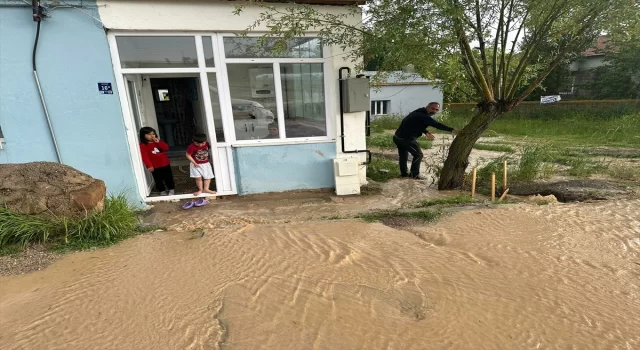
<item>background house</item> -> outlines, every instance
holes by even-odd
[[[593,47],[586,50],[575,60],[570,63],[569,68],[569,76],[565,84],[565,89],[559,93],[565,100],[578,99],[591,99],[593,94],[594,80],[597,76],[596,69],[607,64],[605,51],[608,38],[604,36],[599,36]]]
[[[443,100],[443,91],[431,81],[423,78],[418,74],[414,73],[405,73],[401,71],[396,72],[388,72],[382,80],[377,82],[373,80],[371,88],[371,106],[370,113],[372,120],[379,116],[390,115],[399,115],[404,116],[416,109],[426,106],[430,102],[437,102],[442,104]],[[365,75],[373,77],[378,72],[364,72]]]

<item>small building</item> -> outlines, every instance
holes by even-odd
[[[126,192],[134,203],[190,198],[193,182],[188,176],[188,165],[184,153],[194,133],[207,133],[210,142],[216,189],[219,195],[232,195],[334,187],[339,176],[352,176],[347,182],[355,188],[366,181],[365,153],[349,152],[365,149],[365,112],[339,113],[339,71],[344,65],[341,48],[324,46],[312,31],[290,41],[286,53],[277,56],[268,46],[257,48],[258,37],[266,30],[264,24],[244,38],[236,35],[254,23],[263,9],[248,7],[239,15],[234,15],[234,1],[110,1],[40,1],[45,17],[39,22],[33,21],[31,2],[19,0],[0,0],[0,164],[39,161],[59,161],[104,181],[110,193]],[[153,178],[141,162],[138,129],[150,125],[169,144],[174,176],[186,185],[175,196],[159,197],[153,190]],[[342,15],[350,14],[360,0],[305,0],[319,11]],[[334,170],[335,159],[351,159],[343,171]],[[352,24],[359,25],[362,19],[356,14]],[[296,5],[273,3],[280,8]]]
[[[373,82],[371,88],[371,102],[370,113],[372,120],[380,116],[393,115],[405,116],[416,109],[426,106],[430,102],[434,102],[443,103],[443,93],[441,88],[433,81],[423,78],[418,74],[399,71],[387,73],[382,81]],[[365,72],[365,74],[372,77],[378,72]]]
[[[561,97],[566,100],[577,99],[588,99],[592,98],[592,91],[587,87],[593,82],[595,78],[594,70],[607,64],[606,59],[606,54],[605,50],[607,46],[608,36],[602,35],[597,38],[593,46],[582,52],[579,58],[571,62],[569,66],[569,75],[565,90],[560,92]]]

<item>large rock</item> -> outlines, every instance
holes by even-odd
[[[47,162],[35,162],[23,164],[0,164],[0,205],[5,205],[14,212],[25,214],[32,214],[51,213],[58,216],[65,216],[70,217],[82,215],[89,211],[103,211],[106,192],[105,182],[93,178],[69,166]]]

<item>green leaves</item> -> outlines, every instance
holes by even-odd
[[[618,28],[625,30],[637,27],[640,20],[638,5],[632,0],[413,0],[406,1],[381,0],[367,2],[367,7],[327,7],[303,5],[267,5],[258,2],[238,6],[237,15],[247,6],[258,6],[262,13],[248,30],[267,29],[267,36],[288,39],[316,30],[325,44],[339,48],[332,54],[363,67],[362,57],[376,60],[378,70],[398,70],[410,64],[425,78],[442,80],[448,100],[509,101],[509,109],[514,107],[537,87],[556,66],[563,64],[568,55],[586,50],[600,33]]]

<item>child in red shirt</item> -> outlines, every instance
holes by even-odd
[[[139,132],[140,146],[140,150],[143,163],[152,174],[155,182],[156,188],[162,195],[175,195],[175,186],[170,161],[166,153],[170,149],[166,143],[159,140],[156,135],[156,131],[150,127],[142,127]]]
[[[190,177],[195,179],[198,191],[194,193],[194,196],[198,196],[203,193],[216,194],[216,192],[209,189],[211,181],[214,177],[214,174],[209,160],[210,154],[210,146],[207,141],[207,136],[204,134],[197,134],[192,137],[193,142],[187,149],[186,155],[187,159],[191,162],[190,167]]]

